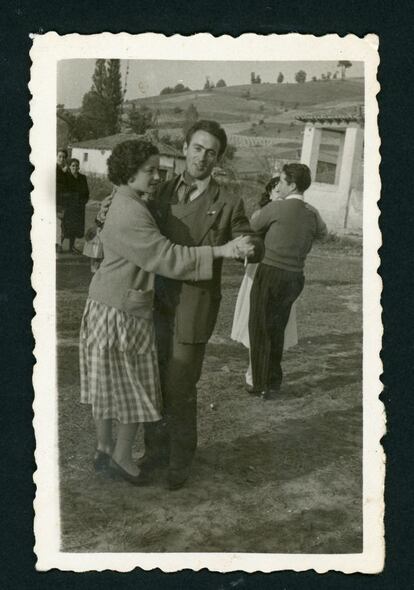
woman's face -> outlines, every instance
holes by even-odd
[[[135,175],[128,182],[128,186],[137,193],[145,193],[150,194],[154,193],[160,181],[159,170],[159,156],[153,155],[140,167]]]
[[[273,188],[271,191],[269,196],[271,201],[274,201],[280,198],[279,195],[278,187],[279,185],[279,181]]]
[[[71,163],[69,168],[73,176],[77,176],[79,172],[79,163],[75,161]]]

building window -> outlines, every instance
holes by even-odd
[[[87,162],[88,160],[88,154],[89,153],[85,152],[83,154],[83,162]]]
[[[335,130],[323,129],[321,135],[321,141],[319,149],[315,180],[317,182],[329,184],[339,184],[339,173],[341,153],[344,139],[344,132]]]

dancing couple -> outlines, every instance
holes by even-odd
[[[98,440],[93,464],[97,471],[105,470],[136,485],[148,484],[154,469],[161,465],[168,466],[167,484],[170,490],[180,489],[188,478],[197,443],[197,383],[200,377],[207,343],[215,327],[221,299],[221,272],[223,258],[235,258],[255,263],[263,258],[263,241],[253,231],[264,233],[268,223],[273,224],[273,212],[253,218],[253,229],[246,216],[242,199],[230,193],[210,176],[226,149],[228,137],[217,122],[200,120],[187,132],[183,149],[186,160],[186,170],[175,179],[159,184],[159,158],[157,148],[149,142],[138,140],[127,141],[115,147],[108,161],[108,177],[117,187],[100,234],[104,249],[104,260],[92,279],[82,321],[80,339],[81,401],[91,405]],[[133,461],[132,450],[138,426],[143,421],[145,429],[145,454],[138,465]],[[291,254],[298,266],[285,272],[301,273],[307,244]],[[252,354],[253,386],[262,389],[266,377],[257,367]],[[299,279],[289,291],[289,302],[299,293]],[[264,262],[278,263],[279,259],[266,252]],[[116,442],[112,432],[113,419],[118,421]],[[264,274],[260,265],[255,274],[260,277]],[[285,183],[296,184],[286,176]]]

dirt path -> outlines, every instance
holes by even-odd
[[[286,384],[278,402],[265,402],[247,395],[243,386],[247,355],[242,346],[231,341],[229,337],[235,299],[243,270],[235,263],[226,266],[223,281],[223,302],[216,331],[209,345],[199,386],[199,448],[191,479],[182,490],[172,493],[165,490],[164,475],[161,471],[154,485],[136,489],[125,483],[110,481],[94,474],[90,465],[94,442],[90,411],[78,402],[77,332],[89,277],[87,264],[69,259],[58,263],[59,349],[59,391],[62,534],[63,549],[67,551],[201,551],[342,553],[362,551],[361,462],[362,430],[361,390],[361,258],[349,252],[317,250],[309,259],[305,290],[298,304],[299,345],[286,353],[284,364]],[[137,444],[137,455],[143,450],[140,439]]]

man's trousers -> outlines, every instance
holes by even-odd
[[[281,386],[283,376],[281,364],[283,352],[284,334],[289,317],[292,305],[302,291],[304,284],[304,277],[302,273],[286,271],[263,263],[258,266],[255,275],[250,297],[249,331],[253,381],[253,388],[262,391],[268,389],[277,389]]]

